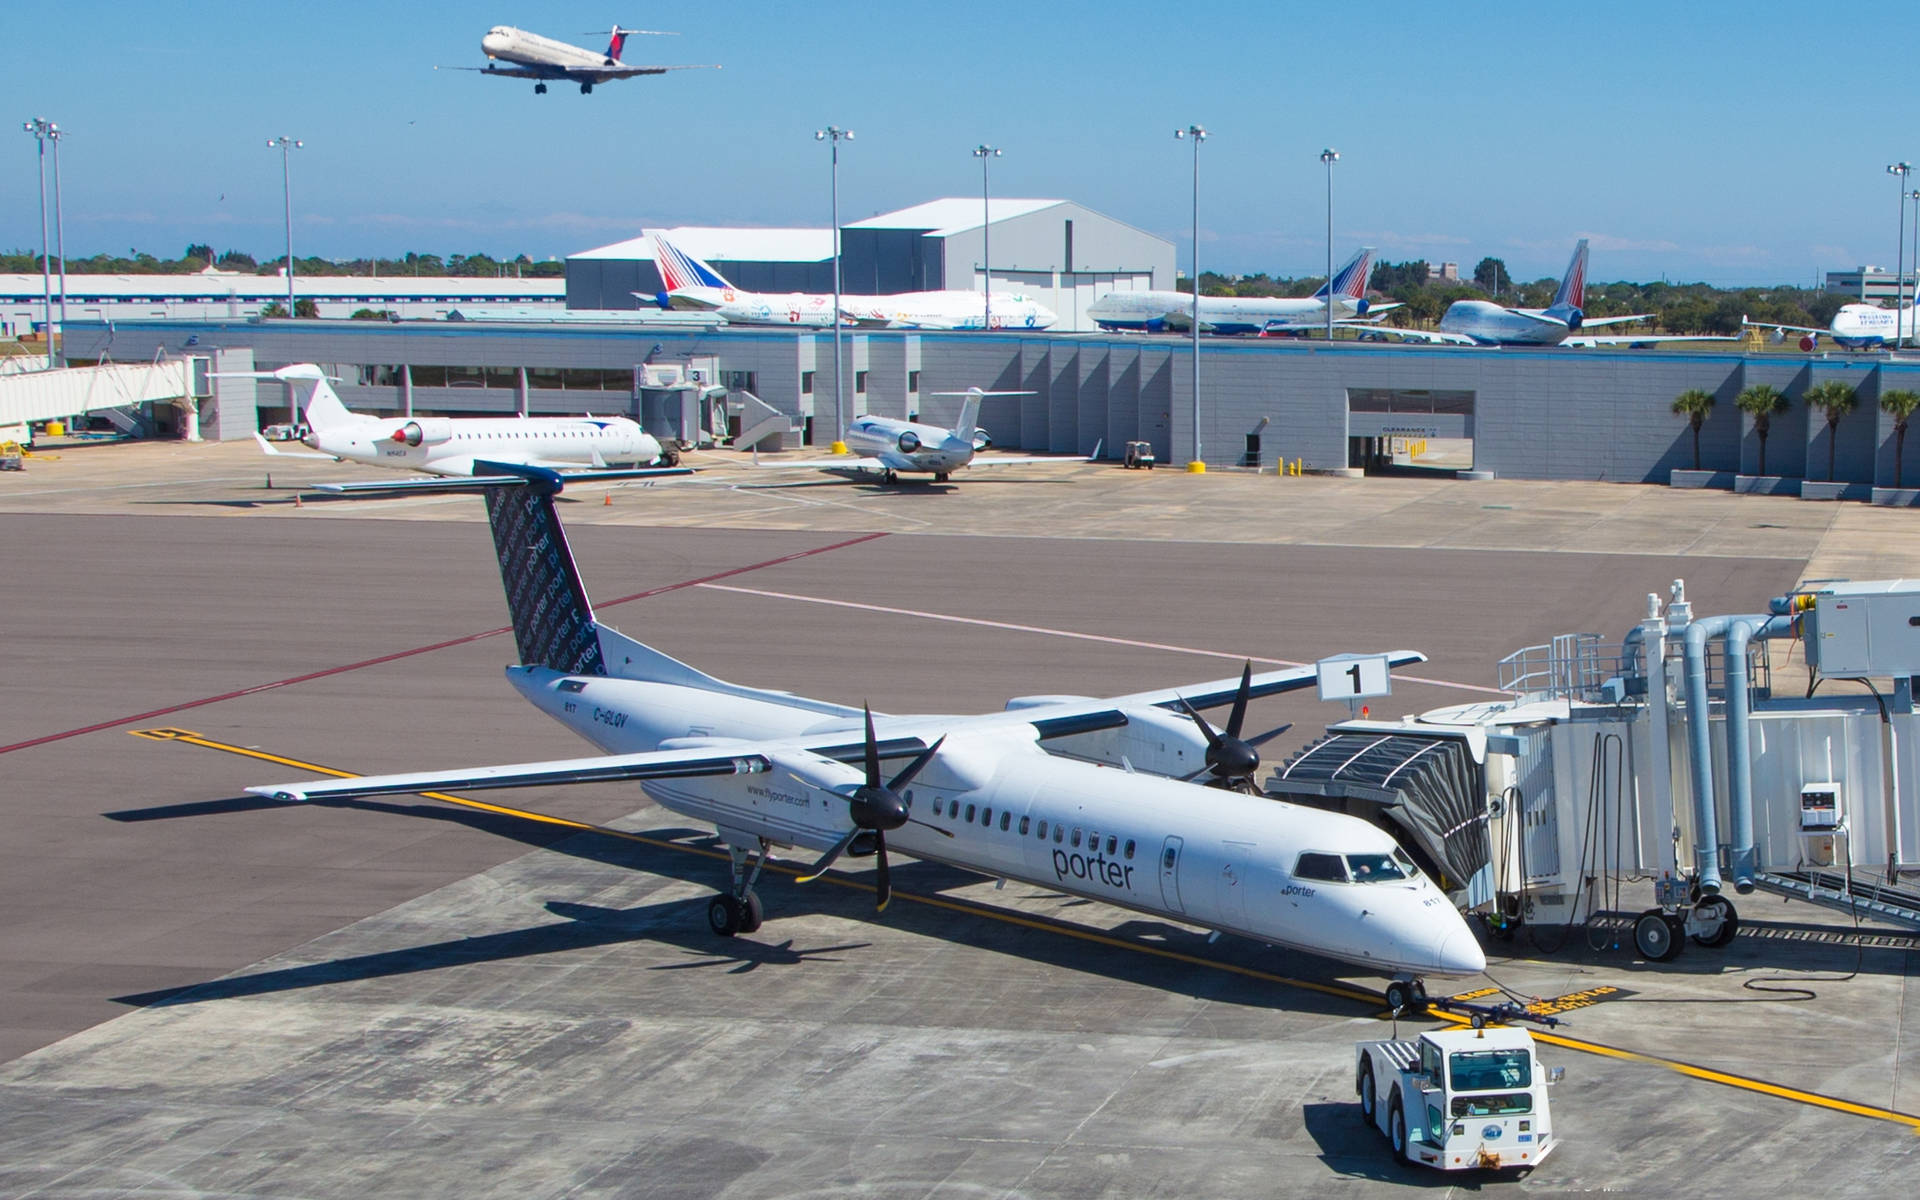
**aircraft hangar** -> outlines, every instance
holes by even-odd
[[[989,252],[995,290],[1025,293],[1059,314],[1059,331],[1091,328],[1082,314],[1100,295],[1117,290],[1173,289],[1176,252],[1172,242],[1066,200],[994,198],[989,211],[978,197],[944,198],[842,225],[842,291],[849,296],[950,289],[976,290]],[[661,231],[674,246],[708,262],[737,287],[746,291],[828,293],[834,289],[831,228],[776,229],[681,227]],[[567,308],[628,311],[641,308],[664,287],[654,263],[651,237],[645,234],[567,257]]]
[[[1162,463],[1186,463],[1194,453],[1193,358],[1186,338],[1139,335],[1001,335],[844,331],[847,383],[844,413],[838,412],[830,332],[775,329],[689,329],[599,324],[207,320],[68,325],[71,361],[151,361],[157,353],[210,356],[223,371],[312,361],[329,367],[344,401],[357,411],[421,414],[632,412],[656,431],[697,441],[693,425],[730,431],[766,448],[833,442],[838,424],[861,414],[951,420],[965,387],[1029,394],[988,398],[979,417],[997,447],[1117,457],[1125,441],[1149,440]],[[1698,387],[1718,400],[1701,431],[1699,484],[1912,504],[1918,468],[1896,465],[1897,433],[1878,396],[1895,388],[1920,389],[1920,361],[1884,355],[1801,357],[1758,353],[1426,347],[1347,342],[1208,339],[1201,351],[1200,454],[1213,467],[1382,469],[1394,440],[1459,439],[1458,468],[1505,478],[1659,482],[1692,465],[1692,431],[1670,408],[1679,392]],[[274,384],[220,378],[200,424],[214,436],[247,436],[285,402]],[[1752,383],[1770,383],[1789,398],[1764,445],[1734,397]],[[1858,389],[1858,408],[1831,426],[1799,400],[1810,386],[1836,378]]]

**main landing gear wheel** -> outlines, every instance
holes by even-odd
[[[537,83],[534,88],[535,94],[544,94],[548,91],[546,84],[542,83]]]
[[[710,927],[717,936],[730,938],[743,931],[746,914],[743,906],[731,896],[722,895],[711,898],[708,908],[708,916]]]
[[[1738,918],[1732,902],[1722,895],[1709,895],[1694,906],[1689,923],[1689,938],[1698,945],[1709,948],[1722,948],[1732,942],[1737,934]]]
[[[935,481],[939,483],[945,483],[950,481],[950,473],[944,472],[939,472],[934,475]]]
[[[580,86],[580,93],[583,95],[590,94],[593,89],[593,85],[590,83],[582,83]]]
[[[756,892],[749,890],[742,905],[742,920],[739,932],[751,934],[759,930],[764,921],[764,911],[762,903]]]
[[[1670,961],[1680,951],[1682,927],[1676,929],[1676,922],[1659,909],[1650,909],[1640,915],[1635,921],[1633,928],[1634,946],[1645,959],[1655,962]]]

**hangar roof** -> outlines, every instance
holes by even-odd
[[[979,227],[983,224],[983,202],[970,197],[953,197],[934,200],[890,213],[847,224],[846,229],[908,229],[929,230],[936,236],[944,236]],[[1018,218],[1068,202],[1056,199],[995,198],[990,201],[991,220],[998,222]]]
[[[815,263],[833,257],[832,229],[820,228],[678,227],[658,231],[680,250],[706,260]],[[569,259],[653,260],[652,231],[638,237],[569,255]]]

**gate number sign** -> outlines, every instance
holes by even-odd
[[[1391,694],[1389,659],[1386,655],[1348,655],[1334,655],[1316,663],[1319,695],[1323,701],[1352,701]]]

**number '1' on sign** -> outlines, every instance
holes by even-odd
[[[1323,701],[1353,701],[1392,694],[1388,656],[1345,654],[1332,656],[1318,661],[1316,665],[1319,696]]]

